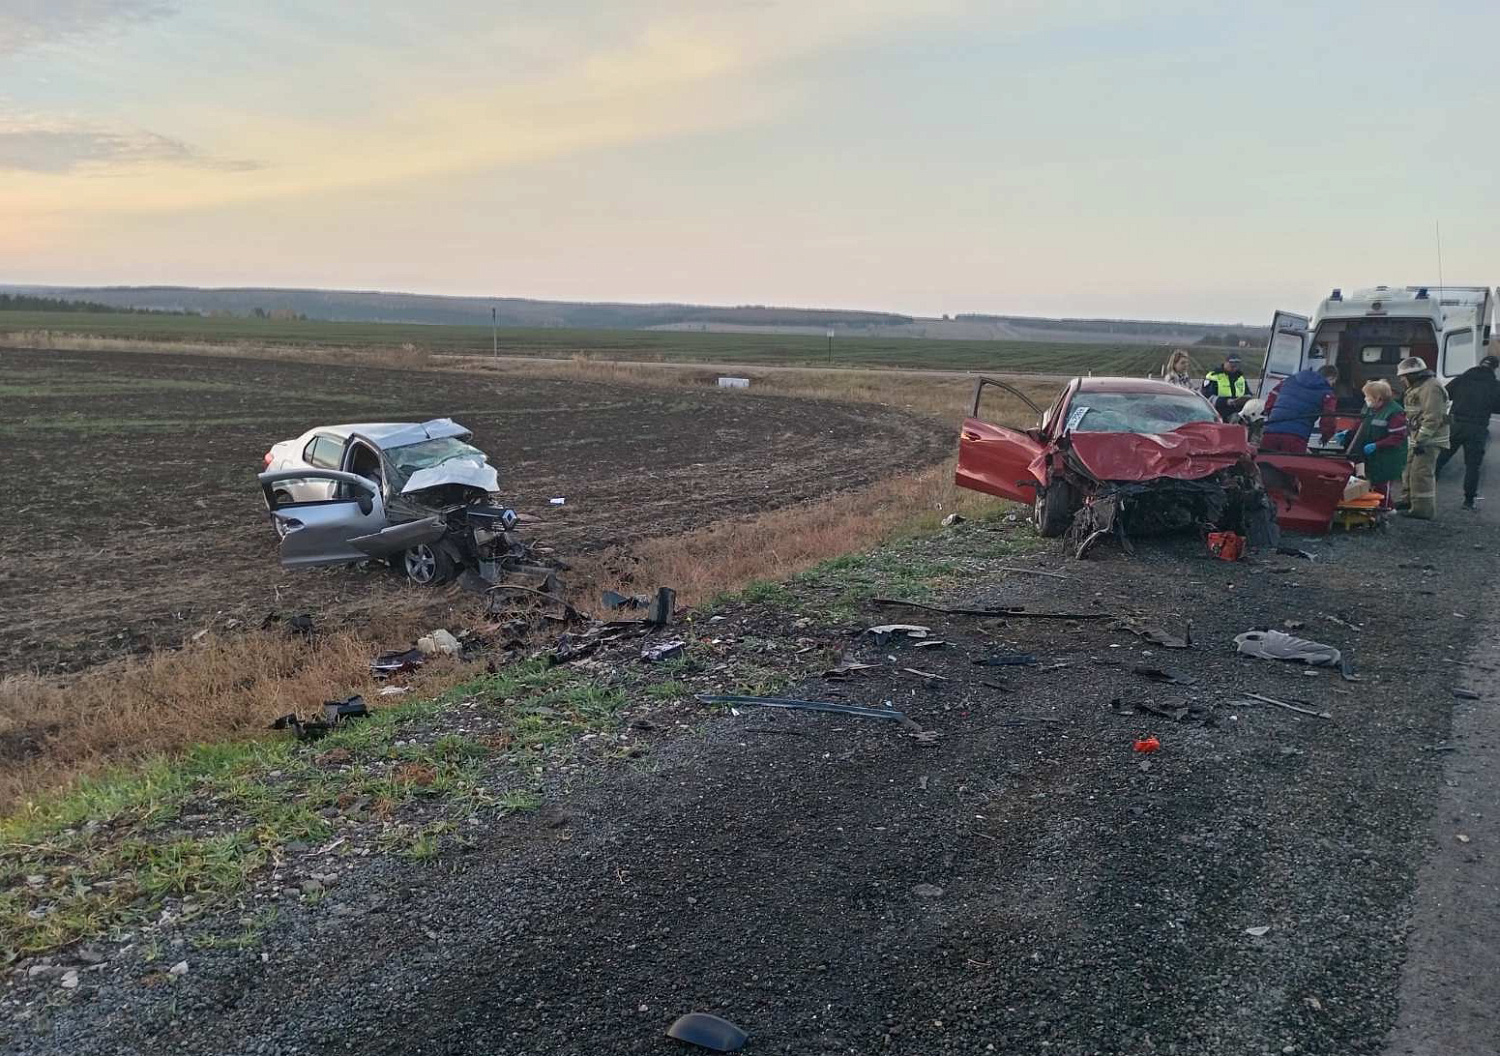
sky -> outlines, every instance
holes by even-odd
[[[546,0],[364,0],[359,5],[257,0],[0,0],[0,283],[273,285],[561,299],[848,307],[932,315],[963,312],[1265,322],[1275,308],[1309,311],[1330,287],[1438,282],[1457,284],[1500,284],[1500,5],[1488,0],[1278,2],[1198,0]]]

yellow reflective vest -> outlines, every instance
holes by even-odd
[[[1222,398],[1241,398],[1249,396],[1248,385],[1243,374],[1233,377],[1222,370],[1214,370],[1208,372],[1205,377],[1205,388],[1213,388],[1212,396]]]

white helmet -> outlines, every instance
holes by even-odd
[[[1404,358],[1398,365],[1396,371],[1397,377],[1403,377],[1428,371],[1429,367],[1424,360],[1415,356]]]

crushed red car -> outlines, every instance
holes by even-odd
[[[1279,527],[1316,534],[1327,531],[1354,466],[1348,460],[1318,455],[1259,455],[1244,426],[1222,423],[1210,403],[1195,393],[1157,380],[1109,377],[1073,379],[1045,412],[1014,386],[986,377],[979,380],[971,413],[962,426],[956,484],[1032,506],[1039,532],[1046,537],[1068,536],[1069,547],[1080,557],[1103,539],[1114,537],[1128,550],[1130,536],[1186,530],[1231,531],[1244,535],[1252,546],[1275,546]],[[981,419],[981,401],[992,387],[1017,396],[1039,416],[1038,426],[1023,431],[996,425]]]

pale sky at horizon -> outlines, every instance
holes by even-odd
[[[1329,287],[1438,282],[1434,226],[1442,223],[1443,277],[1449,284],[1500,284],[1500,80],[1491,57],[1500,43],[1500,5],[1490,1],[1281,3],[896,0],[661,0],[298,4],[282,0],[0,0],[0,283],[298,286],[560,299],[850,307],[932,314],[965,312],[1265,322],[1275,307],[1309,311]]]

